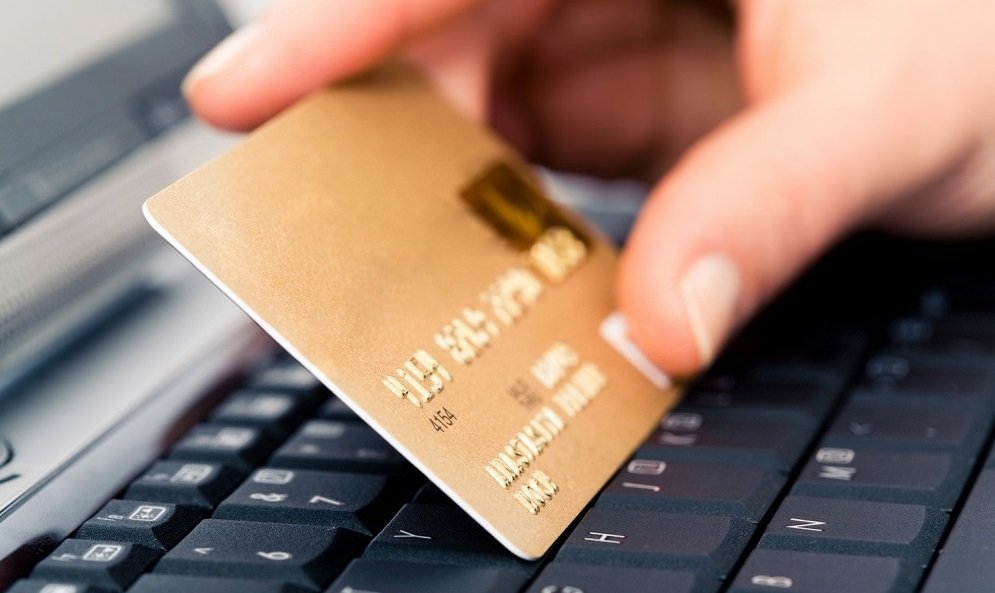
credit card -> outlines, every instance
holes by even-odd
[[[678,397],[678,390],[627,341],[624,321],[612,312],[616,251],[601,234],[548,199],[522,159],[489,132],[459,115],[410,68],[394,64],[355,80],[314,93],[260,128],[233,149],[146,201],[145,213],[152,226],[317,377],[510,551],[526,560],[541,557],[613,475]]]

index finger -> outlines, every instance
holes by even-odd
[[[362,71],[391,53],[410,38],[450,18],[479,0],[280,0],[256,21],[231,35],[196,65],[184,82],[184,91],[195,113],[212,124],[228,129],[241,130],[253,128],[311,91],[327,83]]]

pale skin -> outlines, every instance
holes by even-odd
[[[743,0],[739,2],[668,0],[283,0],[205,59],[189,76],[184,88],[197,115],[223,128],[251,129],[313,89],[356,73],[399,51],[415,62],[453,103],[470,116],[491,124],[532,160],[557,168],[608,177],[637,177],[655,184],[624,253],[616,285],[618,306],[629,321],[631,336],[656,363],[675,375],[688,375],[707,365],[729,335],[824,250],[854,229],[872,227],[928,236],[973,235],[995,230],[995,2],[988,0]]]

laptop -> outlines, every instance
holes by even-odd
[[[995,459],[990,452],[995,414],[995,275],[991,240],[958,245],[923,244],[871,235],[853,237],[825,258],[736,337],[712,368],[703,374],[544,559],[525,563],[507,552],[150,231],[139,210],[144,199],[238,141],[192,120],[177,88],[193,62],[231,30],[222,8],[205,0],[93,0],[86,3],[16,0],[2,6],[0,82],[0,591],[46,593],[122,592],[377,593],[750,593],[775,591],[876,593],[989,591],[995,579]],[[623,239],[620,213],[572,190],[573,202]]]

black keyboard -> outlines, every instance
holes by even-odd
[[[10,592],[257,593],[719,593],[797,592],[816,593],[967,593],[995,588],[995,455],[990,450],[995,408],[995,280],[990,276],[932,276],[912,282],[875,281],[887,295],[844,270],[843,278],[797,288],[744,331],[706,375],[701,376],[543,561],[528,564],[510,555],[299,365],[283,355],[248,373],[244,382],[121,492],[11,588]]]

